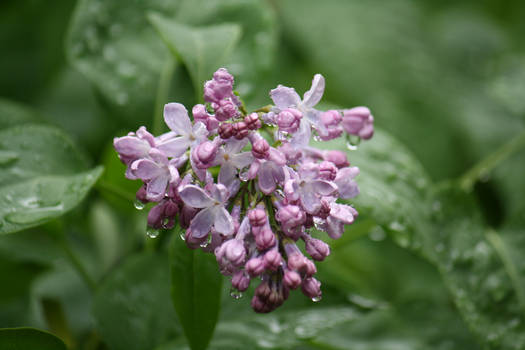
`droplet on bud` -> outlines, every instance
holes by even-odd
[[[144,209],[145,205],[146,204],[138,199],[135,199],[133,203],[135,208],[138,210],[140,210]]]
[[[179,236],[182,241],[185,241],[186,240],[185,233],[186,232],[181,232]]]
[[[168,229],[169,227],[170,219],[168,218],[164,218],[162,222],[162,226],[164,229]]]
[[[209,235],[207,239],[203,242],[200,245],[201,248],[205,248],[210,244],[212,239],[211,235]]]
[[[243,295],[240,291],[233,287],[230,290],[230,295],[233,299],[237,300],[243,297]]]
[[[310,299],[314,302],[318,302],[321,301],[322,297],[319,295],[320,296],[316,296]]]
[[[160,232],[160,230],[154,228],[148,227],[146,231],[147,236],[150,238],[157,238],[159,236]]]
[[[357,150],[359,144],[361,140],[361,138],[360,137],[348,134],[346,136],[346,145],[348,149],[352,151]]]

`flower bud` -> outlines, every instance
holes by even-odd
[[[259,275],[263,272],[265,267],[262,259],[257,257],[255,257],[248,260],[248,261],[245,265],[245,269],[248,274],[253,277],[255,277]]]
[[[258,159],[266,159],[269,157],[269,153],[270,147],[267,141],[263,138],[259,138],[253,143],[252,147],[252,151],[251,151],[253,156]]]
[[[238,122],[233,124],[233,135],[236,139],[240,140],[247,136],[249,134],[249,130],[245,122]]]
[[[344,152],[336,150],[331,150],[333,151],[328,151],[323,154],[325,160],[331,162],[335,164],[337,168],[341,168],[344,167],[349,166],[350,162],[349,164],[346,154]]]
[[[300,275],[296,271],[290,270],[286,270],[283,277],[283,284],[287,287],[291,289],[295,289],[299,287],[300,286],[302,281]]]
[[[212,166],[217,154],[218,150],[218,146],[219,146],[217,142],[209,141],[205,141],[197,146],[194,150],[192,155],[195,166],[200,169],[206,169]]]
[[[232,280],[232,286],[238,290],[242,292],[247,290],[249,286],[250,282],[250,278],[246,275],[244,271],[238,271],[233,275]]]
[[[265,210],[265,209],[260,208],[256,208],[249,211],[248,212],[248,217],[252,226],[263,226],[267,221],[267,214]]]
[[[233,124],[229,123],[221,123],[219,126],[218,130],[219,136],[223,139],[228,139],[233,136],[235,131],[234,130]]]
[[[280,130],[285,132],[292,133],[296,132],[298,130],[302,116],[302,114],[299,110],[292,108],[287,108],[279,113],[276,118],[276,122]]]
[[[201,104],[198,104],[193,107],[192,112],[194,119],[195,122],[202,122],[206,127],[208,131],[215,130],[219,126],[219,122],[214,116],[209,114],[207,111],[205,106]]]
[[[321,297],[322,293],[320,288],[321,284],[318,280],[312,277],[307,277],[309,278],[304,279],[302,284],[301,287],[302,292],[308,297],[317,299]]]
[[[319,261],[323,261],[330,253],[330,249],[329,245],[322,241],[318,239],[312,238],[310,238],[306,240],[305,247],[306,252],[315,260]]]
[[[259,251],[263,251],[272,247],[276,245],[276,239],[274,234],[269,227],[262,227],[256,235],[254,232],[255,240],[256,244]]]
[[[322,161],[319,165],[319,178],[329,181],[330,181],[334,180],[337,174],[337,168],[334,163],[327,161]]]
[[[363,139],[369,139],[373,136],[374,130],[373,123],[374,119],[367,107],[354,107],[356,108],[348,109],[343,111],[343,116],[342,125],[345,131],[350,134],[359,136]]]
[[[269,270],[276,271],[281,265],[282,259],[281,255],[278,251],[277,249],[272,249],[265,253],[263,260],[264,260],[265,268]]]
[[[252,113],[244,117],[244,121],[249,129],[251,130],[255,130],[261,128],[262,124],[257,113]]]
[[[238,114],[238,110],[236,105],[229,99],[225,99],[227,100],[221,100],[219,103],[219,107],[215,112],[215,118],[218,120],[222,122],[234,117]]]

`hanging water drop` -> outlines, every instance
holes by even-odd
[[[243,297],[243,293],[236,289],[237,288],[232,287],[230,290],[230,295],[233,299],[237,300]]]
[[[351,135],[350,134],[346,134],[346,145],[348,149],[352,151],[357,150],[358,146],[360,142],[360,137]]]
[[[179,236],[182,241],[185,241],[186,239],[185,234],[183,231]]]
[[[317,296],[316,296],[310,299],[314,302],[318,302],[321,301],[322,297],[323,296],[319,295]]]
[[[202,248],[205,248],[211,243],[212,237],[210,234],[207,239],[200,244],[201,249]]]
[[[149,226],[146,232],[146,233],[149,238],[157,238],[159,236],[160,232],[160,230],[150,227]]]
[[[170,219],[168,218],[164,218],[162,221],[162,226],[164,229],[168,229],[170,224]]]
[[[144,209],[145,205],[146,204],[138,199],[135,199],[133,203],[135,208],[138,210],[140,210]]]

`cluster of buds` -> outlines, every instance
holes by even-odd
[[[181,236],[189,247],[214,253],[221,273],[231,277],[232,296],[238,297],[248,289],[252,280],[259,281],[250,305],[257,312],[269,312],[280,306],[288,297],[290,289],[299,289],[315,302],[321,299],[320,282],[315,278],[316,268],[314,261],[323,261],[330,253],[329,245],[312,234],[323,230],[333,240],[342,236],[345,224],[352,224],[358,213],[352,206],[338,203],[337,199],[351,199],[359,193],[355,179],[360,169],[350,166],[345,153],[339,150],[323,151],[309,145],[312,137],[318,140],[330,140],[344,135],[366,140],[373,135],[373,117],[366,107],[338,110],[320,111],[314,108],[323,95],[325,82],[320,74],[315,75],[311,88],[301,99],[294,89],[280,85],[269,92],[274,104],[249,113],[233,90],[234,78],[222,67],[214,73],[213,79],[204,84],[204,103],[193,106],[191,120],[185,107],[178,103],[168,103],[164,109],[164,120],[171,131],[156,137],[143,128],[113,141],[122,162],[127,165],[126,178],[142,180],[144,184],[136,194],[140,208],[149,202],[154,203],[148,214],[149,237],[156,237],[160,229],[172,229],[177,222],[185,232]],[[298,241],[304,241],[304,253],[299,249]]]

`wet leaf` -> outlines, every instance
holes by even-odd
[[[48,350],[66,350],[66,346],[61,340],[50,333],[32,328],[5,328],[0,330],[0,348],[4,350],[27,350],[31,349]]]

